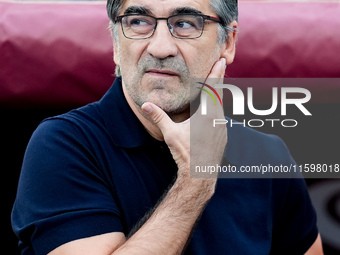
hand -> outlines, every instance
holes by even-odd
[[[191,185],[197,190],[205,189],[211,191],[207,193],[212,195],[215,188],[217,174],[213,176],[208,173],[199,173],[195,172],[195,166],[216,166],[216,164],[220,164],[227,141],[227,129],[225,125],[219,125],[213,128],[213,119],[224,119],[223,107],[219,105],[215,105],[212,99],[208,97],[207,100],[208,115],[201,116],[201,109],[202,105],[200,105],[195,114],[192,115],[190,119],[180,123],[174,123],[166,113],[156,105],[148,102],[142,105],[142,109],[149,115],[152,122],[160,129],[167,144],[178,167],[178,174],[176,183],[181,183],[181,186],[187,187]],[[225,59],[220,59],[213,67],[205,83],[212,85],[223,80],[225,69]],[[218,92],[222,99],[223,94],[221,88]],[[207,174],[210,180],[202,179],[202,177],[207,177]],[[190,171],[192,176],[198,178],[190,178]]]

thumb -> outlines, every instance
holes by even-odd
[[[143,104],[141,108],[149,117],[150,115],[150,120],[160,129],[163,135],[164,137],[166,132],[172,125],[176,124],[170,119],[170,118],[161,108],[154,104],[149,102],[147,102]]]

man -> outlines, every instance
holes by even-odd
[[[321,243],[316,226],[316,218],[303,179],[242,179],[190,178],[190,165],[206,164],[205,159],[214,164],[220,163],[223,157],[233,164],[251,164],[255,157],[267,162],[293,162],[285,146],[278,138],[258,133],[247,128],[228,128],[222,125],[202,138],[189,141],[190,123],[203,117],[196,113],[190,116],[190,103],[199,97],[199,89],[195,95],[190,95],[191,78],[210,78],[221,79],[224,75],[226,65],[232,63],[235,53],[237,21],[237,3],[233,0],[131,0],[117,1],[109,0],[107,5],[113,33],[114,60],[121,75],[100,101],[62,115],[45,120],[34,133],[27,148],[12,216],[13,229],[19,238],[22,254],[182,254],[322,254]],[[209,118],[224,118],[221,108],[213,108]]]

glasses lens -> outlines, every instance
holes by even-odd
[[[122,18],[122,26],[125,36],[129,38],[140,39],[146,38],[152,35],[154,28],[155,28],[156,20],[152,17],[140,15],[130,15]]]
[[[171,28],[171,31],[174,36],[179,38],[188,39],[200,37],[203,31],[204,25],[204,21],[203,17],[196,15],[177,15],[175,16],[174,16],[169,19],[169,23]]]

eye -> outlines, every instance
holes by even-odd
[[[185,29],[195,28],[196,27],[194,23],[190,21],[183,20],[181,21],[177,21],[175,24],[175,26],[176,28]]]
[[[136,18],[132,19],[131,19],[128,24],[130,26],[143,26],[150,25],[147,21],[147,20],[140,19]]]
[[[144,27],[153,26],[153,22],[154,23],[152,18],[146,16],[142,16],[135,15],[131,16],[126,16],[124,22],[125,20],[124,25],[127,27],[136,27],[134,28],[140,27]]]

